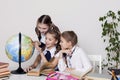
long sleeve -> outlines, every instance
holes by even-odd
[[[89,72],[92,68],[92,66],[90,62],[90,61],[85,53],[81,48],[77,47],[76,46],[74,53],[73,51],[72,57],[67,59],[67,63],[68,63],[66,66],[66,64],[64,60],[64,58],[60,58],[58,62],[58,67],[60,71],[64,71],[66,69],[67,65],[68,65],[69,69],[70,68],[76,69],[74,70],[77,71],[81,73],[85,73]],[[60,55],[58,54],[55,56],[57,57]]]
[[[65,70],[66,68],[67,67],[65,62],[63,58],[60,58],[60,53],[58,52],[55,56],[55,58],[58,58],[58,68],[60,72],[61,70],[61,72]]]
[[[76,71],[78,71],[83,72],[83,73],[92,69],[92,66],[87,56],[83,50],[81,48],[77,47],[76,48],[76,49],[72,56],[71,61],[70,59],[72,66],[73,69],[74,67]]]
[[[66,65],[62,57],[60,60],[59,58],[58,67],[58,68],[61,72],[65,70],[66,69]]]

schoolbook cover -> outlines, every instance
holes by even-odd
[[[9,63],[1,62],[0,63],[0,68],[8,67],[9,65]]]
[[[3,67],[5,68],[0,68],[0,73],[4,72],[9,71],[8,67]]]
[[[0,73],[0,77],[10,76],[8,75],[10,75],[10,71],[8,71]]]

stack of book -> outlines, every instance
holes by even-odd
[[[9,63],[1,62],[0,63],[0,80],[2,78],[9,77],[10,73],[10,70],[8,69]]]

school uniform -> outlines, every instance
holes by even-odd
[[[45,44],[45,35],[43,34],[41,34],[41,39],[39,39],[40,42]]]
[[[43,52],[47,60],[50,61],[55,56],[56,47],[53,47],[52,49],[49,50],[47,48]],[[59,69],[58,69],[58,66],[56,64],[55,71],[58,71]],[[50,52],[50,55],[47,55],[48,50]],[[49,59],[47,59],[49,57]],[[47,56],[49,56],[47,57]],[[47,56],[46,56],[47,55]]]
[[[46,48],[43,52],[45,56],[47,53],[47,51],[49,51],[51,55],[51,58],[53,58],[55,54],[56,48],[55,46],[49,50]]]
[[[41,47],[39,48],[44,48],[45,46],[45,35],[41,34],[41,37],[38,36],[38,39],[41,44],[37,46]],[[39,55],[39,51],[35,48],[34,53],[38,55]]]
[[[67,55],[66,58],[66,63],[64,58],[59,59],[58,65],[58,69],[61,71],[63,71],[68,67],[69,68],[73,68],[76,70],[74,71],[79,71],[83,73],[87,71],[88,70],[92,69],[92,66],[87,56],[83,50],[79,47],[78,46],[74,46],[72,49],[72,55],[71,56]],[[56,57],[58,57],[59,53],[57,53]]]
[[[38,46],[41,48],[45,46],[45,35],[41,34],[41,37],[38,37],[39,42],[40,40],[41,45]]]

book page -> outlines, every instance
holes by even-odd
[[[37,67],[31,70],[26,74],[29,76],[39,76],[40,74],[40,69],[41,65],[40,63]]]
[[[69,74],[77,78],[81,78],[88,74],[88,73],[92,71],[92,69],[88,69],[87,71],[83,72],[78,71],[74,70],[67,73],[71,73]]]

